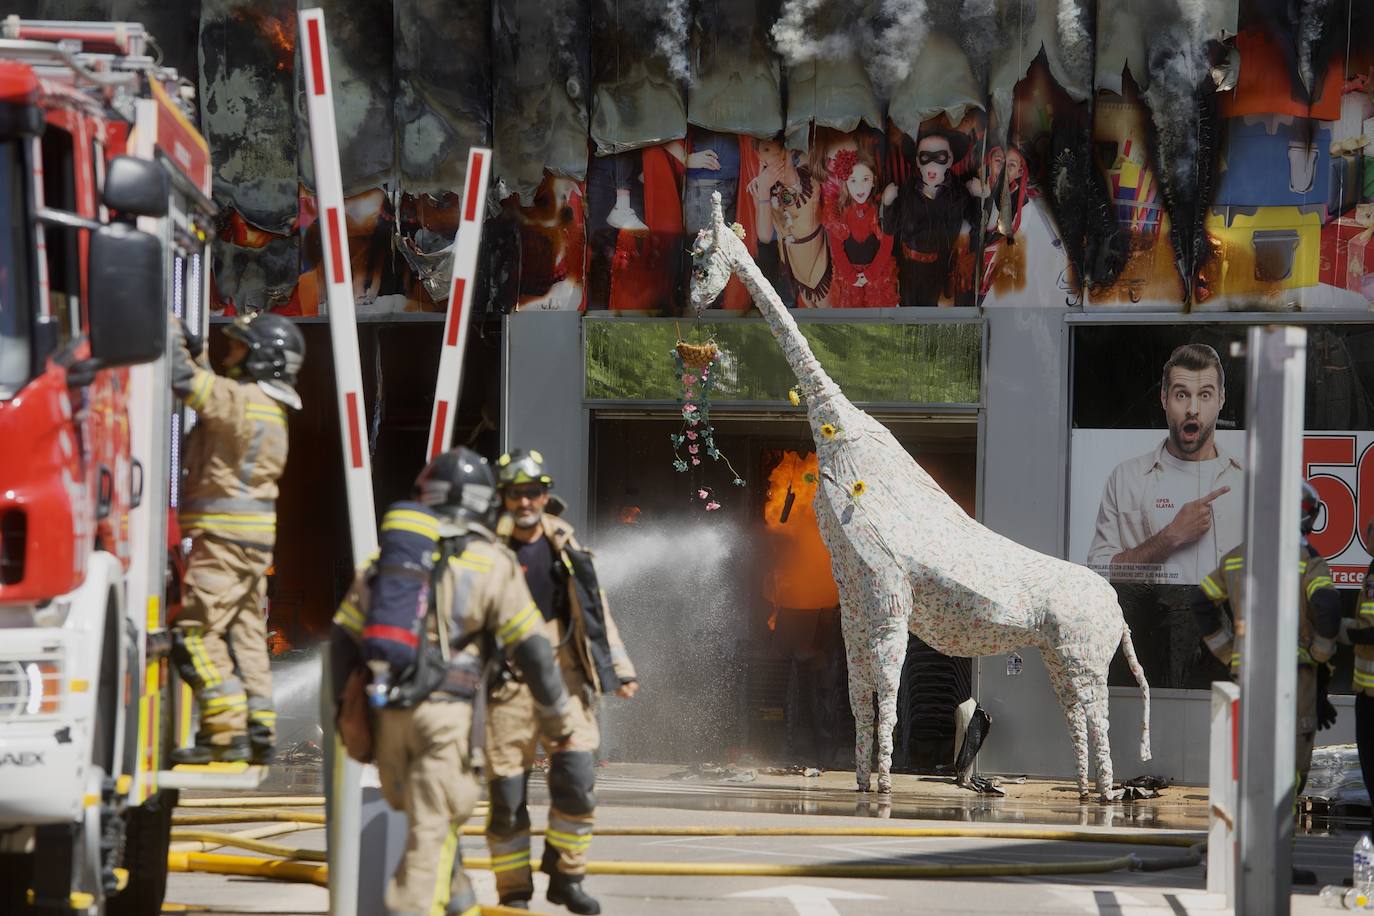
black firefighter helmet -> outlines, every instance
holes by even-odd
[[[294,388],[305,357],[305,341],[299,329],[287,318],[271,313],[262,312],[239,316],[225,330],[226,335],[245,344],[249,350],[242,363],[243,372],[256,381],[268,383],[275,382]]]
[[[494,529],[499,513],[496,476],[486,458],[464,446],[443,452],[427,464],[415,481],[415,498],[432,510],[455,521],[475,522],[489,529]]]
[[[536,483],[550,489],[553,482],[545,467],[544,458],[540,452],[532,449],[528,450],[518,449],[502,455],[497,461],[499,482],[502,489],[526,483]]]
[[[1304,535],[1312,531],[1322,506],[1322,502],[1315,488],[1308,481],[1303,481],[1302,486],[1301,517],[1301,530]]]

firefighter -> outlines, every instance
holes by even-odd
[[[391,806],[406,813],[409,831],[405,850],[385,896],[390,916],[438,913],[474,916],[481,911],[463,869],[459,849],[460,829],[473,810],[480,789],[471,757],[474,701],[482,687],[482,672],[494,647],[515,663],[529,687],[531,716],[550,747],[561,749],[578,723],[533,601],[514,557],[493,534],[499,511],[495,477],[486,459],[463,447],[440,454],[422,471],[415,483],[415,497],[439,517],[438,538],[462,540],[436,579],[434,620],[426,627],[426,640],[444,654],[443,674],[432,691],[415,696],[413,703],[398,704],[393,699],[408,686],[401,683],[392,692],[393,701],[379,711],[375,724],[374,747],[383,795]],[[369,569],[356,578],[333,621],[356,641],[364,641],[371,619],[370,597],[381,592]],[[382,525],[424,526],[426,518],[392,518],[406,513],[389,511]]]
[[[1297,795],[1303,791],[1310,766],[1316,731],[1334,724],[1335,712],[1326,695],[1330,669],[1328,663],[1334,653],[1341,626],[1340,602],[1326,562],[1306,541],[1322,504],[1311,484],[1302,483],[1301,525],[1302,537],[1298,562],[1300,580],[1298,649],[1296,771]],[[1218,569],[1204,577],[1192,604],[1206,646],[1222,662],[1229,665],[1233,679],[1237,674],[1241,656],[1235,635],[1243,631],[1241,616],[1246,557],[1243,544],[1224,555]],[[1223,609],[1228,601],[1232,610],[1229,618]]]
[[[271,313],[242,315],[224,330],[230,342],[222,376],[212,372],[193,337],[194,351],[178,320],[170,322],[172,391],[198,415],[187,445],[179,523],[192,543],[183,582],[183,609],[175,621],[173,657],[182,675],[195,691],[200,710],[200,726],[194,746],[173,752],[174,762],[247,761],[269,764],[273,752],[275,725],[263,600],[274,547],[278,482],[287,462],[287,408],[298,411],[302,404],[294,387],[305,356],[305,340],[291,321]]]
[[[1354,620],[1343,621],[1342,639],[1354,645],[1353,687],[1355,695],[1355,733],[1361,768],[1366,786],[1374,786],[1374,561],[1371,561],[1363,583],[1357,615]],[[1365,533],[1365,544],[1374,546],[1374,519],[1370,520]],[[1371,835],[1374,835],[1374,822],[1371,822]]]
[[[541,868],[549,877],[548,900],[579,914],[599,914],[601,906],[581,888],[593,828],[595,755],[600,743],[595,704],[597,693],[613,693],[628,700],[638,691],[637,677],[597,581],[591,555],[576,542],[572,526],[549,511],[552,480],[538,451],[506,453],[498,461],[499,482],[506,515],[498,530],[515,552],[542,617],[542,629],[552,643],[570,698],[575,727],[565,748],[551,748],[548,782],[550,808]],[[487,715],[487,760],[490,804],[486,836],[502,905],[525,909],[533,894],[527,786],[538,739],[531,691],[506,667],[491,687]]]

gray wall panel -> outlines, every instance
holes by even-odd
[[[555,482],[555,492],[569,504],[565,517],[579,530],[586,528],[587,497],[590,478],[588,425],[583,408],[583,379],[581,317],[578,312],[524,312],[507,316],[505,327],[505,350],[501,440],[504,448],[536,448],[543,453]]]

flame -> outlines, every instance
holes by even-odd
[[[297,40],[297,28],[294,16],[275,18],[257,9],[246,9],[237,13],[236,18],[250,23],[259,34],[275,52],[275,69],[279,71],[293,70]]]
[[[765,593],[775,607],[808,610],[838,606],[838,592],[831,570],[830,556],[820,534],[813,507],[818,469],[817,454],[784,451],[780,462],[770,474],[764,508],[764,524],[769,535],[774,539],[772,568],[768,572]],[[789,490],[794,496],[786,521],[781,518]]]

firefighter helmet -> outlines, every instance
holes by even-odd
[[[232,339],[240,341],[248,347],[248,353],[243,362],[243,371],[256,381],[267,383],[277,382],[289,387],[295,385],[305,357],[305,341],[299,329],[289,319],[270,313],[261,312],[239,316],[224,331]]]
[[[1315,488],[1307,481],[1303,481],[1302,486],[1301,515],[1301,530],[1304,535],[1312,531],[1322,506],[1322,502]]]
[[[497,461],[499,485],[504,488],[526,483],[536,483],[548,488],[552,486],[552,478],[546,471],[542,454],[538,450],[516,450],[502,455]]]
[[[499,512],[499,500],[496,489],[496,478],[487,459],[468,448],[460,447],[443,452],[426,465],[417,478],[414,486],[416,499],[434,511],[455,521],[472,521],[494,530]]]

